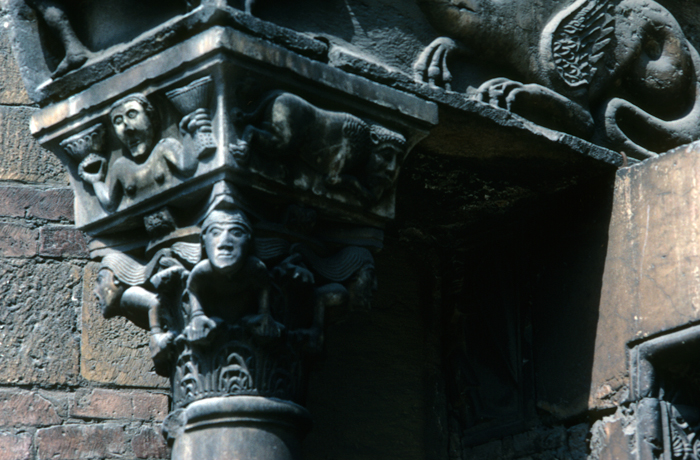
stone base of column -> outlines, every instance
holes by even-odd
[[[311,427],[311,419],[307,410],[300,406],[290,402],[255,396],[233,396],[229,397],[216,397],[194,402],[184,410],[185,427],[175,440],[172,453],[172,460],[230,459],[243,460],[299,460],[301,456],[301,441]]]

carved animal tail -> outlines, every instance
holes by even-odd
[[[237,108],[232,111],[234,122],[237,126],[243,126],[253,124],[262,121],[264,114],[271,103],[284,93],[284,91],[278,90],[269,93],[262,98],[252,112],[245,112],[242,110]]]
[[[700,80],[697,74],[700,70],[700,56],[694,48],[690,47],[691,56],[696,74],[694,89],[689,96],[694,98],[693,105],[687,113],[681,117],[674,120],[667,121],[654,116],[625,100],[617,98],[612,99],[604,106],[604,127],[606,137],[618,151],[623,151],[635,158],[644,159],[652,157],[676,147],[700,139]],[[635,133],[633,138],[628,133]]]

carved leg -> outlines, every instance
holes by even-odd
[[[590,138],[593,134],[594,126],[593,119],[589,111],[585,109],[579,104],[556,92],[538,84],[525,84],[504,78],[496,78],[481,85],[475,98],[481,102],[510,111],[544,127],[561,131],[586,139]]]
[[[53,73],[53,77],[59,77],[83,65],[88,59],[91,53],[80,41],[76,35],[62,7],[53,0],[30,0],[30,4],[39,12],[53,32],[57,34],[61,41],[65,49],[65,56]]]

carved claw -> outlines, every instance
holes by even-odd
[[[68,53],[60,63],[56,69],[52,74],[52,78],[57,78],[62,76],[66,74],[71,71],[81,67],[90,57],[90,53],[85,50],[82,50],[74,52]]]
[[[422,51],[414,65],[414,78],[419,81],[427,82],[432,86],[443,86],[446,90],[451,90],[452,75],[449,70],[447,64],[448,57],[456,51],[460,50],[460,46],[453,40],[447,37],[441,37],[435,40]]]
[[[86,182],[93,184],[104,181],[105,177],[106,160],[98,155],[91,153],[81,162],[78,168],[78,175]]]
[[[515,91],[524,87],[522,83],[505,78],[496,78],[486,82],[479,87],[475,98],[480,102],[486,103],[492,106],[509,110],[511,109],[511,105],[515,97]]]
[[[189,343],[199,345],[205,345],[212,341],[215,332],[220,321],[210,318],[203,314],[199,314],[191,319],[190,322],[184,331],[184,335]]]

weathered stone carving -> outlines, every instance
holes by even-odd
[[[448,68],[448,56],[475,54],[508,65],[522,76],[523,83],[500,77],[485,82],[471,96],[482,102],[511,111],[542,125],[568,132],[623,151],[632,156],[642,159],[700,138],[700,99],[699,84],[700,59],[697,52],[685,37],[678,22],[665,8],[653,1],[627,0],[620,1],[604,0],[548,1],[536,7],[520,7],[517,2],[499,2],[484,0],[421,0],[420,4],[433,25],[448,36],[437,39],[422,52],[415,64],[417,78],[449,89],[452,76]]]
[[[403,135],[376,124],[370,124],[355,116],[345,113],[327,111],[314,106],[298,96],[288,93],[273,92],[262,100],[256,110],[250,113],[236,112],[236,121],[245,127],[242,138],[253,151],[258,151],[264,156],[258,164],[260,169],[270,174],[275,174],[267,165],[272,164],[278,166],[280,161],[287,166],[276,174],[290,182],[321,195],[329,191],[347,192],[365,205],[375,204],[396,181],[400,164],[406,154],[406,141]]]
[[[159,53],[144,51],[148,58],[95,85],[80,86],[69,99],[54,102],[38,112],[31,125],[40,142],[64,160],[75,192],[76,225],[92,236],[91,255],[101,266],[94,292],[104,317],[123,316],[149,332],[149,346],[157,374],[171,378],[174,410],[165,422],[175,458],[219,458],[237,451],[241,458],[260,458],[261,448],[271,450],[265,458],[299,459],[299,440],[308,429],[308,413],[302,408],[308,367],[323,348],[325,313],[331,309],[368,309],[375,284],[373,251],[382,247],[382,225],[392,217],[398,170],[408,151],[435,121],[435,105],[350,75],[341,75],[374,96],[366,101],[346,95],[346,89],[319,86],[318,81],[341,82],[339,71],[233,29],[216,25]],[[217,0],[186,5],[192,10],[167,24],[175,29],[179,21],[204,24],[212,17],[251,17]],[[104,55],[74,65],[83,66],[46,85],[70,85],[71,78],[100,66]],[[276,78],[290,63],[299,76],[293,84]],[[221,436],[222,443],[211,443],[208,436]],[[251,9],[252,0],[239,5]],[[61,15],[62,26],[71,26]]]

